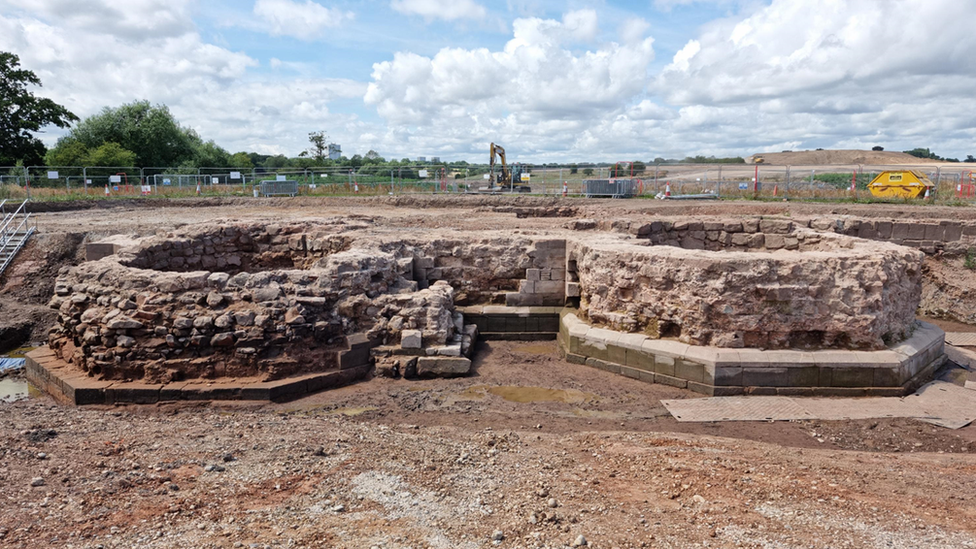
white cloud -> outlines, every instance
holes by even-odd
[[[365,99],[398,132],[385,134],[386,146],[429,151],[447,156],[454,152],[478,151],[490,141],[508,143],[523,158],[544,154],[564,157],[582,154],[587,142],[578,136],[599,119],[614,120],[642,92],[647,80],[646,69],[654,57],[651,37],[620,44],[608,41],[581,52],[570,49],[571,45],[594,42],[599,35],[598,17],[592,9],[566,13],[561,20],[528,18],[514,20],[512,37],[501,50],[444,48],[431,58],[407,52],[396,53],[392,60],[375,64]],[[667,110],[650,102],[640,106],[640,116],[648,120],[667,118]]]
[[[354,18],[354,13],[334,8],[328,8],[310,0],[303,2],[288,0],[257,0],[254,5],[253,14],[261,20],[261,26],[267,25],[272,36],[285,35],[308,41],[317,39],[320,32],[327,28],[334,28]]]
[[[265,78],[252,73],[259,63],[249,55],[204,42],[192,21],[183,17],[186,3],[174,2],[173,13],[159,12],[160,21],[183,21],[183,26],[170,28],[150,41],[119,34],[115,28],[94,26],[72,12],[57,14],[55,2],[37,2],[33,10],[17,7],[14,16],[0,10],[0,50],[19,54],[22,67],[35,71],[44,83],[39,93],[60,103],[82,118],[99,112],[105,106],[112,107],[142,99],[167,105],[181,123],[195,129],[205,139],[212,139],[230,151],[251,150],[294,155],[307,146],[307,133],[327,128],[334,137],[354,147],[358,136],[366,131],[356,115],[331,112],[332,101],[359,99],[365,92],[365,83],[335,78],[316,78],[304,75],[289,79],[279,74]],[[300,65],[273,58],[270,64],[296,73]],[[50,146],[62,130],[51,129],[41,136]]]
[[[77,28],[134,41],[156,40],[183,35],[192,24],[190,13],[191,0],[94,0],[82,2],[74,0],[0,0],[0,8],[32,14],[45,18],[57,19]]]
[[[651,25],[643,18],[630,18],[620,26],[619,35],[624,43],[633,43],[644,39]]]
[[[904,0],[896,3],[885,0],[826,0],[815,3],[775,0],[771,5],[740,21],[730,20],[718,22],[680,51],[662,75],[660,88],[669,101],[680,104],[707,103],[733,103],[757,97],[779,97],[813,89],[828,94],[844,83],[853,82],[866,93],[877,93],[893,83],[904,82],[907,74],[950,75],[970,75],[976,67],[976,60],[964,53],[976,46],[976,35],[962,27],[948,24],[947,17],[967,19],[976,16],[976,4],[941,0]]]
[[[780,0],[755,5],[748,13],[716,19],[690,34],[662,71],[648,75],[654,56],[653,28],[641,19],[601,18],[602,8],[573,11],[554,19],[523,17],[510,22],[511,35],[503,47],[447,47],[430,56],[409,51],[360,54],[378,56],[369,82],[320,77],[322,66],[312,58],[291,56],[287,47],[275,51],[275,40],[261,44],[262,68],[252,55],[204,40],[192,18],[201,7],[193,0],[94,0],[82,3],[65,0],[0,0],[0,50],[13,52],[44,81],[43,93],[82,116],[138,99],[167,104],[180,121],[229,149],[294,154],[306,147],[307,132],[326,129],[350,155],[373,149],[388,157],[427,155],[483,161],[489,141],[502,143],[515,161],[645,160],[699,154],[732,155],[789,148],[884,146],[888,151],[930,146],[941,155],[976,154],[976,114],[972,114],[970,91],[976,87],[976,35],[955,22],[976,16],[976,4],[937,0],[824,0],[818,4]],[[268,4],[282,18],[266,18],[252,29],[321,38],[336,21],[349,22],[350,13],[302,0],[273,0]],[[355,114],[361,109],[375,109],[375,118]],[[255,20],[248,8],[236,15]]]
[[[471,0],[393,0],[390,5],[393,10],[404,14],[421,16],[428,20],[437,19],[452,21],[462,19],[483,19],[487,13],[485,7]]]

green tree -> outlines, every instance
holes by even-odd
[[[577,174],[578,172],[578,166],[575,164],[571,164],[570,167],[570,174]]]
[[[59,146],[51,149],[47,152],[44,158],[45,165],[50,166],[84,166],[89,152],[88,148],[78,141],[74,140],[67,140],[63,142],[59,142]]]
[[[229,162],[231,167],[246,169],[252,169],[254,165],[249,154],[245,152],[239,152],[234,154],[230,156]]]
[[[934,153],[928,148],[915,148],[915,149],[904,151],[905,153],[919,158],[927,159],[940,160],[944,159]]]
[[[41,86],[40,80],[34,72],[20,68],[19,56],[6,52],[0,52],[0,165],[12,165],[19,161],[28,164],[38,164],[42,161],[47,149],[34,134],[41,131],[44,126],[53,125],[64,128],[79,119],[64,107],[47,98],[39,98],[28,90],[28,85]]]
[[[135,167],[136,158],[136,154],[124,148],[117,143],[111,142],[107,142],[88,152],[81,161],[84,166]]]
[[[224,149],[220,147],[212,140],[194,146],[193,164],[197,167],[228,167],[230,164],[230,154]]]
[[[646,164],[641,161],[633,161],[632,167],[633,175],[636,176],[640,175],[644,173],[646,169]]]
[[[593,175],[594,171],[592,168],[584,168],[583,173],[584,174],[582,175],[589,176]]]
[[[117,143],[136,154],[136,163],[140,166],[164,167],[181,165],[192,161],[202,141],[192,130],[181,127],[165,105],[152,106],[148,101],[137,101],[114,109],[106,107],[101,113],[87,118],[71,130],[68,135],[60,139],[54,149],[60,148],[70,141],[81,142],[87,149],[95,149],[107,142]]]
[[[970,154],[966,156],[965,162],[970,163],[976,163],[976,157],[975,157],[971,154]]]
[[[266,168],[272,168],[272,169],[285,167],[288,163],[288,158],[283,155],[268,156],[261,165]]]
[[[310,157],[317,162],[322,162],[326,159],[328,152],[328,135],[323,131],[317,131],[308,133],[308,138],[311,146],[307,149],[298,155],[301,157]]]

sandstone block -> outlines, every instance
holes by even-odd
[[[471,363],[469,359],[462,357],[421,357],[417,359],[417,376],[430,378],[433,377],[456,377],[468,375],[470,373]]]
[[[791,220],[775,219],[767,219],[765,218],[760,221],[761,232],[768,234],[787,234],[793,231],[793,224]]]
[[[105,326],[109,329],[116,330],[137,329],[144,327],[143,323],[124,315],[120,315],[109,321]]]
[[[208,277],[207,282],[208,286],[217,290],[223,290],[226,286],[230,278],[229,274],[221,272],[214,272]]]
[[[417,349],[422,348],[422,332],[419,330],[403,330],[401,333],[401,347],[405,349]]]

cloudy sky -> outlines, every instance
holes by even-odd
[[[139,98],[167,105],[181,122],[229,150],[295,155],[307,146],[307,133],[324,129],[348,156],[374,149],[387,158],[429,156],[485,162],[489,141],[505,145],[512,160],[530,162],[643,159],[701,154],[721,156],[790,149],[885,147],[887,151],[929,146],[944,157],[976,154],[976,37],[975,0],[655,0],[626,1],[467,0],[0,0],[0,50],[19,54],[23,66],[36,72],[44,83],[41,92],[83,117]],[[60,133],[53,128],[42,137],[51,145]]]

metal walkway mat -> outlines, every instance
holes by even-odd
[[[912,418],[953,429],[961,428],[976,420],[976,391],[943,381],[933,381],[919,389],[916,393],[902,398],[889,397],[841,398],[797,398],[777,396],[756,396],[716,397],[696,399],[665,400],[661,403],[680,422],[755,421],[786,420],[841,420],[887,418]]]
[[[946,332],[945,337],[945,343],[956,346],[976,346],[976,332]]]

